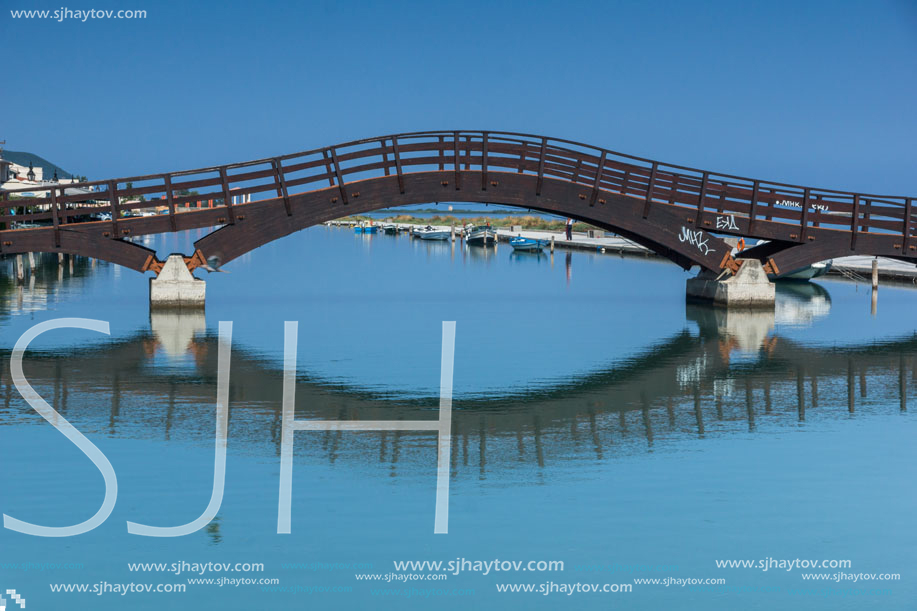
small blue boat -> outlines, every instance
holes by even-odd
[[[531,252],[536,251],[541,251],[548,243],[547,241],[530,238],[526,238],[521,236],[519,237],[510,238],[510,244],[514,250],[521,251],[527,251]]]
[[[355,234],[374,234],[378,232],[378,227],[374,225],[355,225],[354,230]]]

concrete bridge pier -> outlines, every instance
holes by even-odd
[[[180,309],[202,309],[205,305],[206,282],[193,276],[187,265],[185,258],[180,254],[170,254],[156,278],[150,278],[150,310],[163,308]]]
[[[686,294],[689,301],[705,302],[729,308],[774,308],[776,291],[774,283],[770,281],[760,261],[756,259],[737,259],[740,266],[737,272],[731,275],[727,269],[719,274],[705,270],[693,278],[688,279],[686,285]]]

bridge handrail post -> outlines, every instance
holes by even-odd
[[[482,191],[487,191],[488,166],[488,131],[483,131],[482,136]]]
[[[8,205],[8,193],[5,191],[0,191],[0,216],[12,216],[9,211],[13,208]],[[7,227],[7,222],[0,222],[0,229],[7,229],[12,227]],[[0,252],[2,252],[3,246],[2,241],[0,241]],[[11,221],[9,224],[11,225]]]
[[[803,206],[800,223],[800,242],[804,242],[806,239],[808,225],[808,221],[810,197],[810,188],[807,187],[804,189]]]
[[[536,187],[536,196],[540,196],[543,184],[545,160],[546,154],[547,138],[543,136],[541,143],[537,180]]]
[[[677,205],[676,199],[681,175],[675,172],[671,172],[671,179],[669,205]]]
[[[526,141],[522,141],[521,145],[522,147],[522,152],[520,153],[520,157],[518,169],[518,174],[523,174],[525,169],[525,164],[527,160],[528,151],[527,150],[528,144]]]
[[[383,138],[380,140],[381,156],[382,154],[384,176],[390,176],[390,171],[388,158],[386,146],[386,142],[387,138]]]
[[[118,239],[118,222],[120,215],[119,199],[117,193],[117,182],[111,179],[108,183],[109,191],[110,209],[111,207],[112,235],[113,239]]]
[[[4,216],[8,218],[14,216],[10,213],[14,207],[9,205],[9,194],[5,191],[0,191],[0,215]],[[0,223],[0,230],[8,229],[12,229],[12,221],[4,221]],[[3,253],[3,244],[0,240],[0,253]]]
[[[911,214],[912,206],[912,198],[906,198],[902,231],[903,236],[902,241],[902,254],[907,252],[910,233]]]
[[[60,246],[59,211],[59,205],[57,197],[57,188],[53,186],[50,190],[51,207],[55,247],[59,248]]]
[[[444,171],[445,165],[445,155],[444,151],[445,145],[445,138],[441,134],[438,138],[438,147],[439,167],[439,171]]]
[[[335,147],[329,148],[334,169],[334,174],[342,201],[344,205],[348,205],[348,200],[341,170]]]
[[[582,164],[582,158],[577,158],[571,178],[571,182],[576,183],[578,182],[580,172]]]
[[[219,166],[219,172],[221,181],[224,204],[226,206],[227,210],[228,221],[230,225],[235,225],[235,218],[228,182],[226,166]]]
[[[855,193],[853,201],[853,207],[851,217],[851,251],[856,249],[857,236],[859,227],[859,213],[860,195]]]
[[[776,189],[771,188],[767,191],[773,199],[773,201],[767,205],[767,213],[765,217],[766,221],[773,221],[773,212],[775,208],[776,200]]]
[[[403,172],[397,136],[393,136],[392,139],[393,149],[393,153],[395,161],[400,194],[404,194],[405,190]]]
[[[753,184],[753,190],[750,204],[749,219],[749,231],[751,231],[754,225],[756,219],[758,200],[759,198],[760,182],[756,179]]]
[[[459,132],[455,131],[453,134],[453,156],[454,174],[455,190],[460,190],[461,186],[460,164],[459,159]]]
[[[331,161],[328,154],[328,149],[323,149],[322,153],[325,164],[326,174],[330,187],[335,185],[334,176],[331,165]]]
[[[281,161],[280,159],[276,157],[272,159],[272,164],[274,171],[276,188],[278,197],[282,197],[287,216],[292,216],[292,209]]]
[[[167,203],[169,213],[170,227],[173,232],[176,231],[176,221],[175,216],[176,212],[175,208],[173,191],[171,181],[171,177],[168,173],[163,176],[164,185],[166,193]]]
[[[646,219],[650,210],[651,202],[654,194],[656,177],[659,163],[654,161],[651,170],[646,196],[643,213],[643,218]]]
[[[708,184],[709,174],[707,171],[703,172],[700,191],[698,199],[697,210],[695,225],[697,227],[701,227],[703,223],[706,193]]]
[[[596,174],[590,199],[589,205],[590,207],[594,206],[599,192],[599,189],[605,166],[607,152],[603,150],[601,154],[599,163],[596,169]]]

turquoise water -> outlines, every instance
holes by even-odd
[[[104,491],[101,475],[89,460],[29,407],[10,383],[9,349],[35,323],[64,316],[109,320],[112,335],[60,330],[38,338],[24,360],[24,374],[39,393],[105,453],[118,475],[116,509],[102,526],[79,537],[52,539],[0,530],[0,585],[23,594],[32,609],[80,608],[279,609],[447,608],[806,609],[909,609],[917,596],[913,580],[914,444],[913,394],[917,344],[911,311],[917,291],[883,286],[874,316],[865,287],[843,282],[780,287],[775,313],[740,314],[684,305],[684,271],[660,260],[558,251],[551,257],[514,257],[503,244],[495,252],[318,226],[264,247],[208,276],[206,314],[149,314],[145,276],[102,263],[75,260],[73,271],[48,256],[21,288],[7,275],[0,279],[0,398],[0,488],[4,515],[56,527],[82,521],[98,510]],[[437,442],[428,432],[296,432],[291,535],[277,535],[283,322],[299,320],[297,419],[435,419],[439,390],[441,322],[456,320],[449,535],[433,535]],[[218,321],[234,321],[226,491],[217,519],[196,534],[167,540],[129,535],[125,522],[171,526],[193,521],[209,502],[213,474]],[[457,561],[562,561],[564,570],[462,572],[395,568],[394,561]],[[176,593],[54,593],[51,585],[102,584],[185,585]],[[848,568],[717,568],[716,560],[850,560]],[[150,238],[159,253],[188,252],[198,233]],[[172,571],[182,563],[264,564],[261,571]],[[813,581],[802,574],[900,574],[897,580]],[[630,585],[631,591],[565,594],[561,584]],[[224,585],[189,583],[188,578],[277,579],[273,584]],[[497,592],[505,584],[555,585],[551,594]],[[635,584],[634,579],[725,579],[721,584]],[[165,571],[130,570],[132,563],[166,563]]]

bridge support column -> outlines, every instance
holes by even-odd
[[[775,286],[768,278],[760,261],[756,259],[738,259],[741,265],[735,274],[723,277],[712,272],[703,271],[695,277],[687,280],[686,287],[687,300],[692,301],[708,302],[718,306],[733,308],[773,308],[775,303]]]
[[[150,309],[162,308],[185,309],[204,308],[206,282],[193,276],[183,256],[179,254],[170,254],[157,277],[150,279]]]

